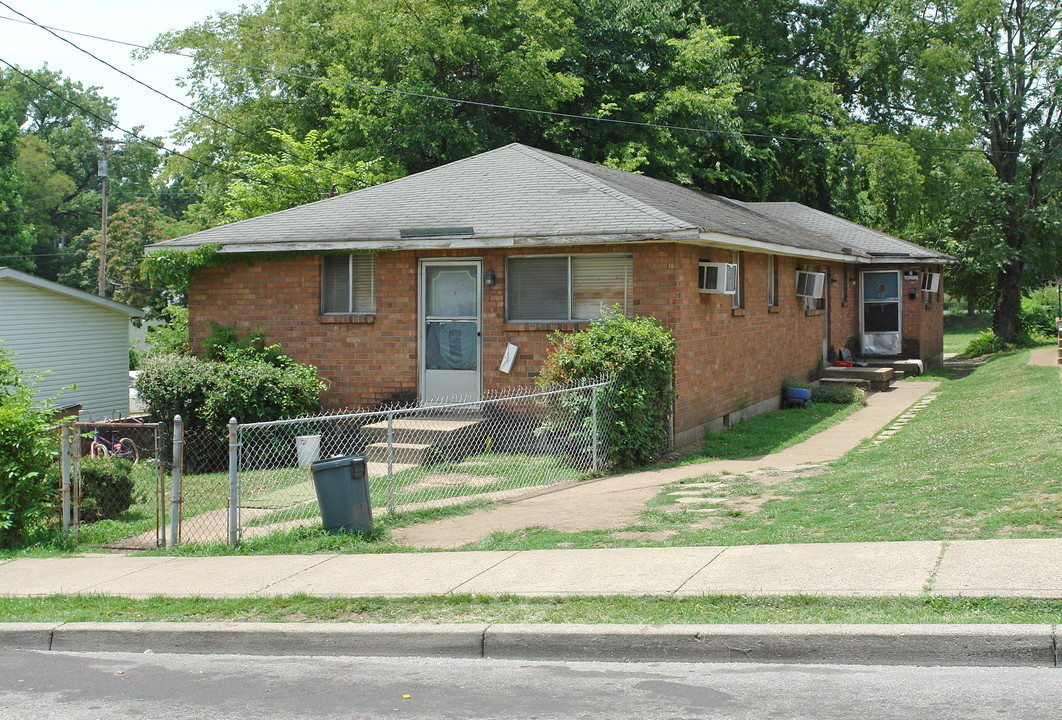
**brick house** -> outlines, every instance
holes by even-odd
[[[652,315],[670,326],[677,341],[674,427],[676,444],[694,441],[709,427],[777,407],[784,380],[817,377],[824,362],[846,343],[866,355],[916,357],[932,365],[942,359],[941,269],[949,257],[793,203],[746,204],[517,144],[511,145],[378,186],[160,243],[151,249],[189,250],[202,245],[217,245],[219,262],[194,274],[189,293],[191,342],[198,348],[209,331],[208,320],[246,332],[258,329],[296,360],[314,364],[331,385],[323,399],[328,407],[364,407],[395,399],[435,400],[532,383],[548,351],[552,332],[578,330],[615,303],[629,315]]]

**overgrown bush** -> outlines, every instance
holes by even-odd
[[[1058,310],[1058,301],[1057,288],[1053,286],[1045,286],[1022,296],[1018,317],[1018,331],[1025,337],[1032,340],[1045,336],[1049,339],[1055,336],[1057,332],[1055,322]]]
[[[115,457],[85,458],[80,461],[80,517],[83,522],[94,522],[100,520],[115,518],[128,509],[136,501],[135,492],[135,485],[132,475],[134,465],[131,461]]]
[[[977,357],[992,354],[1005,350],[1009,347],[1004,340],[996,335],[992,330],[985,330],[969,342],[962,354],[965,357]]]
[[[42,527],[53,513],[56,494],[48,481],[47,472],[58,455],[56,435],[48,430],[51,423],[51,403],[34,398],[32,386],[9,357],[9,350],[0,344],[0,547],[10,547],[24,541],[36,530]]]
[[[278,365],[248,353],[225,361],[212,361],[177,355],[164,355],[144,360],[135,387],[152,415],[162,420],[171,420],[176,413],[181,415],[188,429],[223,428],[232,416],[243,422],[257,422],[307,414],[319,410],[319,395],[326,388],[313,366],[288,361]]]
[[[675,352],[675,344],[671,331],[655,318],[642,317],[631,319],[624,317],[619,306],[608,317],[594,322],[584,331],[567,334],[557,333],[552,336],[553,348],[538,377],[538,386],[549,387],[610,376],[614,379],[613,388],[605,401],[615,418],[608,434],[608,450],[611,463],[621,467],[644,465],[660,456],[668,448],[668,420],[673,392],[672,381]]]
[[[835,384],[833,385],[819,385],[811,387],[811,402],[822,403],[846,404],[857,403],[866,405],[866,394],[861,388]]]

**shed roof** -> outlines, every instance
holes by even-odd
[[[132,318],[144,318],[144,311],[73,288],[5,267],[0,266],[0,281],[12,282],[31,287],[47,292],[91,305]]]

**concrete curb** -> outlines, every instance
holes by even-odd
[[[1056,627],[1049,625],[681,625],[409,624],[239,623],[0,623],[0,648],[39,651],[283,655],[417,656],[527,660],[590,661],[842,664],[863,665],[1014,666],[1057,666]]]

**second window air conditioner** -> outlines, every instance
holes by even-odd
[[[822,298],[825,281],[825,273],[804,271],[796,271],[796,295],[801,297]]]
[[[737,264],[727,263],[707,262],[701,261],[699,265],[699,292],[707,293],[735,294],[737,289]]]
[[[940,277],[941,277],[939,273],[933,273],[923,272],[921,278],[921,290],[928,293],[934,293],[939,291]]]

